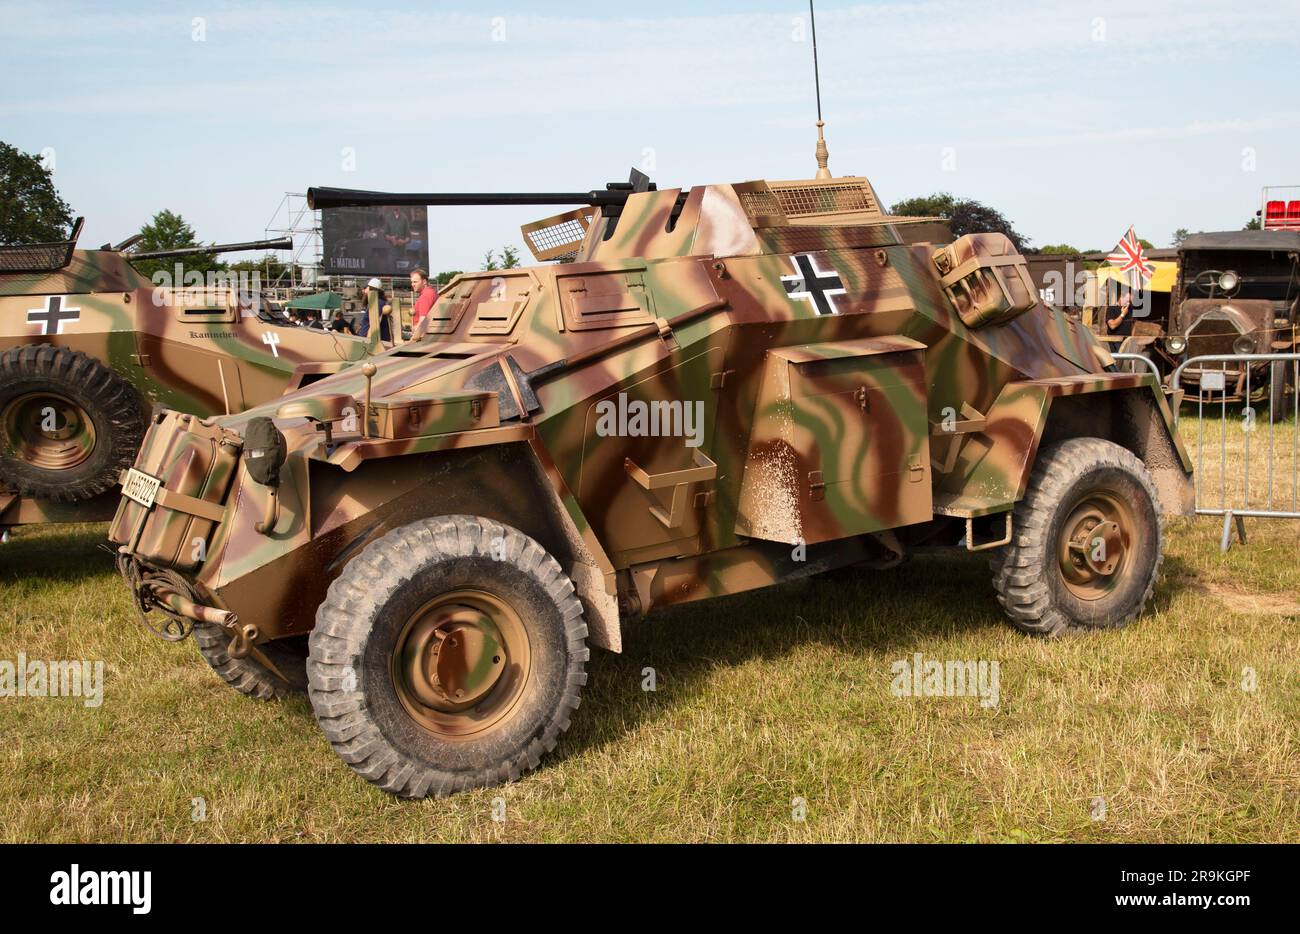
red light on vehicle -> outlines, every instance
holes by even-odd
[[[1286,202],[1279,200],[1273,200],[1266,203],[1263,221],[1263,227],[1267,229],[1283,228],[1286,224],[1287,216],[1287,207]]]

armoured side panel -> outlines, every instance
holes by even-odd
[[[813,544],[929,520],[932,516],[923,344],[905,337],[895,336],[777,348],[768,353],[741,489],[736,534],[772,541]]]

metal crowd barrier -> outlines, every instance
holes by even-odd
[[[1170,386],[1175,391],[1181,389],[1185,372],[1193,368],[1199,380],[1195,431],[1189,432],[1175,411],[1184,440],[1194,446],[1196,514],[1224,517],[1221,551],[1229,549],[1234,525],[1240,542],[1246,542],[1243,518],[1300,519],[1300,353],[1201,355],[1186,359],[1172,372]],[[1267,398],[1252,403],[1252,364],[1281,362],[1288,362],[1292,386],[1297,388],[1281,410],[1275,413]],[[1227,399],[1229,386],[1245,366],[1241,398],[1230,407]],[[1267,437],[1256,438],[1264,424],[1260,408],[1267,408]],[[1207,383],[1209,393],[1221,392],[1219,402],[1205,402]],[[1210,467],[1206,466],[1206,447],[1210,447]],[[1218,408],[1217,432],[1212,417]],[[1217,472],[1212,460],[1217,446]],[[1262,466],[1254,457],[1266,457]],[[1212,419],[1207,423],[1207,407]]]

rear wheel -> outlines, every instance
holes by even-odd
[[[446,794],[511,780],[536,765],[568,726],[586,678],[586,625],[571,581],[538,543],[514,528],[469,515],[424,519],[393,531],[367,546],[332,584],[310,637],[309,693],[317,719],[336,752],[360,775],[388,792],[412,798]]]
[[[1154,589],[1163,551],[1163,524],[1156,488],[1144,464],[1131,451],[1098,438],[1069,439],[1039,453],[1026,495],[1013,511],[1013,540],[992,557],[995,590],[1012,624],[1028,634],[1056,635],[1068,629],[1116,628],[1128,625],[1141,614]]]
[[[75,350],[49,345],[29,345],[0,353],[0,483],[22,495],[59,502],[74,502],[89,499],[112,488],[121,470],[131,464],[144,435],[146,418],[138,395],[126,380],[95,359]]]

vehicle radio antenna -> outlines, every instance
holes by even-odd
[[[818,166],[815,177],[819,179],[827,179],[833,177],[828,167],[828,150],[823,134],[824,123],[822,115],[815,21],[814,0],[809,0],[810,21],[814,64],[815,93],[816,97],[818,138],[815,153]]]

